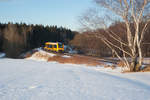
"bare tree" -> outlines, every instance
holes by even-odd
[[[147,28],[148,25],[150,21],[150,16],[149,18],[150,12],[150,0],[94,0],[94,1],[99,7],[104,9],[109,12],[109,16],[104,17],[106,18],[109,19],[114,16],[115,16],[120,19],[120,21],[124,22],[125,24],[125,28],[126,32],[123,34],[126,34],[125,37],[127,40],[128,41],[123,41],[120,37],[111,30],[108,30],[107,27],[108,23],[105,22],[104,18],[98,17],[100,16],[94,16],[97,18],[89,17],[91,16],[87,16],[81,17],[85,19],[80,22],[85,24],[83,25],[87,25],[86,27],[90,25],[94,26],[95,25],[100,25],[96,23],[98,22],[102,24],[99,24],[104,27],[106,32],[109,36],[109,37],[120,44],[121,45],[116,45],[115,42],[113,43],[103,34],[95,34],[95,36],[101,38],[101,39],[116,55],[119,59],[124,61],[124,63],[130,70],[131,71],[139,71],[141,66],[142,66],[142,58],[143,60],[142,53],[142,44],[145,32],[146,32]],[[118,54],[117,50],[119,50],[123,53],[122,57]],[[131,58],[131,62],[128,61],[127,57],[129,57]],[[144,24],[141,29],[140,25],[141,23],[145,23]],[[127,50],[124,48],[128,48],[128,50]],[[93,21],[93,18],[94,19],[96,20]],[[97,33],[99,32],[94,32]],[[113,48],[118,48],[116,49]]]

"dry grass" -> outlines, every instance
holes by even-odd
[[[145,66],[142,70],[141,68],[140,72],[150,72],[150,65]],[[122,67],[125,66],[123,62],[124,61],[119,61],[117,64],[118,67]],[[123,71],[126,73],[127,73],[131,72],[128,70]],[[147,59],[147,61],[148,61],[148,60]]]
[[[41,59],[47,59],[45,60],[49,59],[50,56],[46,54],[43,54],[39,52],[35,52],[33,55],[33,57],[35,57]]]
[[[105,65],[104,68],[108,68],[115,69],[117,67],[114,65]]]
[[[31,57],[34,53],[39,52],[36,50],[32,50],[34,51],[27,52],[24,56],[23,58],[27,58]]]
[[[84,56],[86,57],[82,56],[72,56],[67,58],[60,56],[62,55],[58,55],[53,57],[52,57],[47,60],[50,61],[56,61],[60,63],[64,63],[77,64],[84,64],[88,66],[95,66],[102,65],[102,63],[100,63],[100,62],[93,59],[89,57]]]
[[[38,50],[33,50],[28,52],[27,52],[20,57],[23,58],[27,58],[31,57],[34,53],[38,52]]]
[[[123,61],[119,61],[117,64],[118,67],[122,67],[125,66],[124,62]]]

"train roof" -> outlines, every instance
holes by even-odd
[[[47,42],[44,44],[59,44],[57,43],[62,44],[61,42],[60,42]]]

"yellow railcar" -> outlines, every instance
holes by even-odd
[[[48,51],[59,52],[64,52],[64,44],[63,44],[59,42],[46,42],[45,45],[44,50]]]

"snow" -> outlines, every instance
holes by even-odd
[[[3,53],[0,53],[0,58],[6,57],[4,56],[7,54]]]
[[[37,48],[33,49],[34,50],[41,51],[42,49],[42,47]]]
[[[52,53],[49,53],[40,49],[37,48],[38,52],[36,52],[30,57],[25,59],[33,60],[42,61],[48,61],[49,57],[52,57],[56,55],[57,54]]]
[[[118,72],[118,73],[101,70],[100,71],[101,67],[87,67],[83,65],[61,64],[54,62],[40,62],[32,60],[16,59],[9,59],[5,58],[0,60],[0,100],[150,100],[150,73],[139,73],[123,74]]]
[[[73,50],[73,48],[67,45],[64,45],[64,50],[69,53],[72,54],[76,54],[79,53],[75,50]]]
[[[143,82],[145,84],[150,85],[150,72],[146,72],[142,73],[144,72],[129,73],[119,73],[123,70],[119,67],[118,67],[112,70],[111,68],[97,67],[99,68],[93,68],[96,70],[100,72],[113,75],[118,76],[123,78],[127,78],[133,80],[140,81],[138,82]]]
[[[70,58],[72,56],[65,55],[61,56],[65,58]]]
[[[77,54],[78,52],[75,50],[71,50],[67,53],[73,54]]]
[[[117,67],[114,69],[110,68],[112,67],[105,68],[104,66],[101,66],[97,67],[94,69],[102,72],[106,72],[110,73],[108,72],[113,73],[118,73],[122,72],[122,68],[121,67]]]

